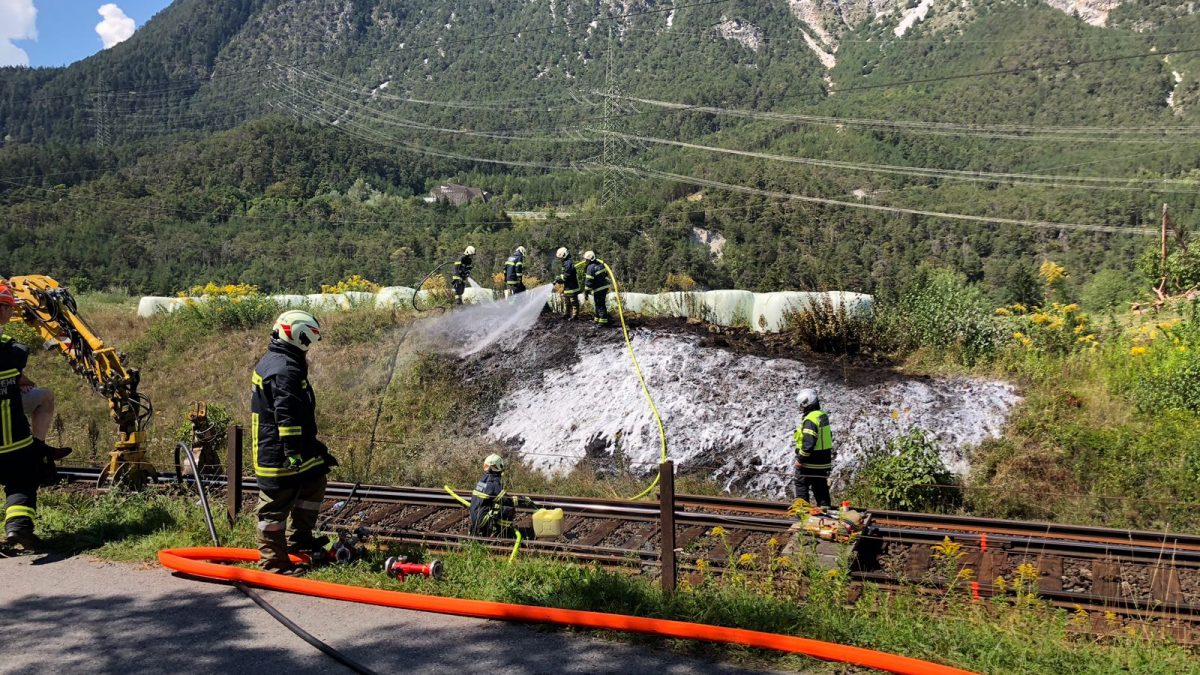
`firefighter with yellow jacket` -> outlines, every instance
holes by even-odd
[[[56,448],[47,445],[33,434],[23,406],[23,391],[30,384],[24,374],[29,356],[28,348],[7,336],[0,335],[0,481],[5,493],[4,521],[5,525],[5,543],[10,546],[18,546],[27,551],[35,551],[43,544],[35,533],[35,524],[37,493],[40,485],[52,482],[55,475],[54,460],[61,459],[71,452],[69,448]],[[0,283],[0,326],[6,325],[17,311],[17,302],[12,287],[6,283]]]
[[[811,494],[813,504],[825,507],[831,506],[829,482],[833,458],[833,446],[828,414],[821,410],[816,390],[804,389],[798,395],[798,403],[804,415],[802,423],[794,432],[794,441],[796,454],[794,488],[795,498],[808,501]]]
[[[252,374],[251,421],[252,458],[260,492],[257,512],[260,567],[284,574],[297,574],[303,571],[288,558],[288,552],[310,551],[324,547],[328,540],[313,534],[326,486],[326,475],[337,463],[323,442],[318,439],[315,418],[316,398],[308,379],[307,350],[321,338],[319,323],[309,312],[289,310],[280,315],[275,322],[267,352],[259,361]]]

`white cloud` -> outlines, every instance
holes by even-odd
[[[136,31],[136,24],[134,20],[126,15],[122,9],[114,3],[108,3],[98,7],[98,13],[104,18],[95,28],[103,43],[105,50],[129,38]]]
[[[13,40],[37,40],[36,22],[37,10],[32,0],[0,0],[0,66],[29,66],[28,54],[22,49],[13,44]]]

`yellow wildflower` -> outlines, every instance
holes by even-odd
[[[757,555],[753,553],[744,553],[739,556],[738,561],[738,565],[749,565],[753,563],[756,559]]]
[[[1064,278],[1068,276],[1065,268],[1050,260],[1045,260],[1039,268],[1039,274],[1043,279],[1047,286],[1053,285]]]
[[[1008,309],[1003,307],[995,309],[995,314],[999,316],[1011,316],[1012,312]]]
[[[1137,357],[1143,356],[1149,353],[1149,349],[1146,347],[1138,345],[1140,346],[1135,346],[1130,349],[1130,355]]]
[[[709,534],[712,536],[716,536],[718,537],[726,535],[727,531],[721,526],[716,526],[711,529]]]

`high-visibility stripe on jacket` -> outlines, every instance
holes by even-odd
[[[574,263],[569,253],[567,256],[562,259],[562,270],[556,280],[563,284],[563,291],[565,295],[573,295],[577,294],[582,290],[579,281],[579,276],[584,266],[584,262]]]
[[[515,253],[507,259],[505,265],[505,279],[506,285],[513,286],[523,283],[524,267],[523,254]]]
[[[32,445],[34,440],[31,434],[30,426],[23,407],[20,386],[20,377],[27,364],[28,358],[28,348],[6,336],[0,336],[0,455],[12,453]]]
[[[464,281],[470,276],[473,266],[473,261],[472,256],[467,255],[463,255],[459,260],[454,262],[453,267],[453,272],[452,281]]]
[[[610,282],[607,270],[602,259],[596,258],[587,265],[585,276],[585,289],[592,292],[608,290]]]
[[[806,415],[801,426],[795,430],[794,435],[797,457],[797,461],[801,463],[802,468],[811,469],[831,469],[833,450],[832,435],[827,414],[820,410],[814,410]]]
[[[272,340],[267,352],[257,364],[252,375],[251,418],[251,445],[253,466],[261,488],[278,489],[292,485],[303,474],[313,471],[327,471],[324,460],[324,448],[316,439],[317,429],[315,420],[316,402],[315,395],[307,379],[307,365],[303,351],[277,340]],[[298,457],[297,466],[289,462],[289,455]]]

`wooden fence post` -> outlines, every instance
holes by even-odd
[[[675,508],[673,461],[668,460],[660,464],[660,480],[659,485],[660,507],[660,555],[662,588],[664,593],[673,593],[676,589],[675,526],[674,512]]]

